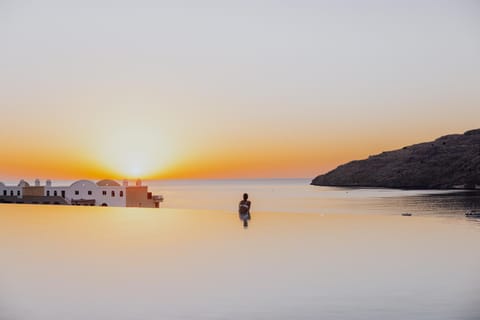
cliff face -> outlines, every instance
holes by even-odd
[[[312,181],[312,185],[329,186],[353,186],[372,187],[444,189],[449,188],[480,188],[480,128],[460,134],[447,135],[430,142],[422,143],[406,147],[399,150],[391,151],[372,156],[367,159],[349,162],[323,175],[318,176]]]

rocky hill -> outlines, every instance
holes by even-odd
[[[371,156],[367,159],[349,162],[323,175],[318,176],[312,181],[312,185],[327,186],[350,186],[373,187],[445,189],[452,188],[480,188],[480,128],[460,134],[454,134],[441,137],[431,142],[427,142],[405,147],[399,150],[391,151]]]

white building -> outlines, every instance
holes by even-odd
[[[21,180],[17,186],[8,186],[0,182],[0,203],[15,203],[48,204],[80,205],[103,206],[126,207],[145,207],[158,208],[160,202],[164,199],[160,196],[155,196],[148,192],[148,187],[143,185],[139,179],[134,186],[130,186],[127,180],[124,180],[122,185],[113,180],[102,180],[95,183],[89,180],[80,180],[73,183],[69,186],[53,186],[49,179],[43,187],[37,178],[33,187],[28,182]]]

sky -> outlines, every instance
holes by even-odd
[[[463,0],[367,1],[281,1],[108,1],[0,0],[0,178],[43,178],[64,179],[87,178],[227,178],[314,177],[348,161],[452,133],[460,133],[480,126],[480,2]]]

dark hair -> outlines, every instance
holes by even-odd
[[[243,199],[246,200],[248,199],[248,194],[246,193],[243,194]]]

